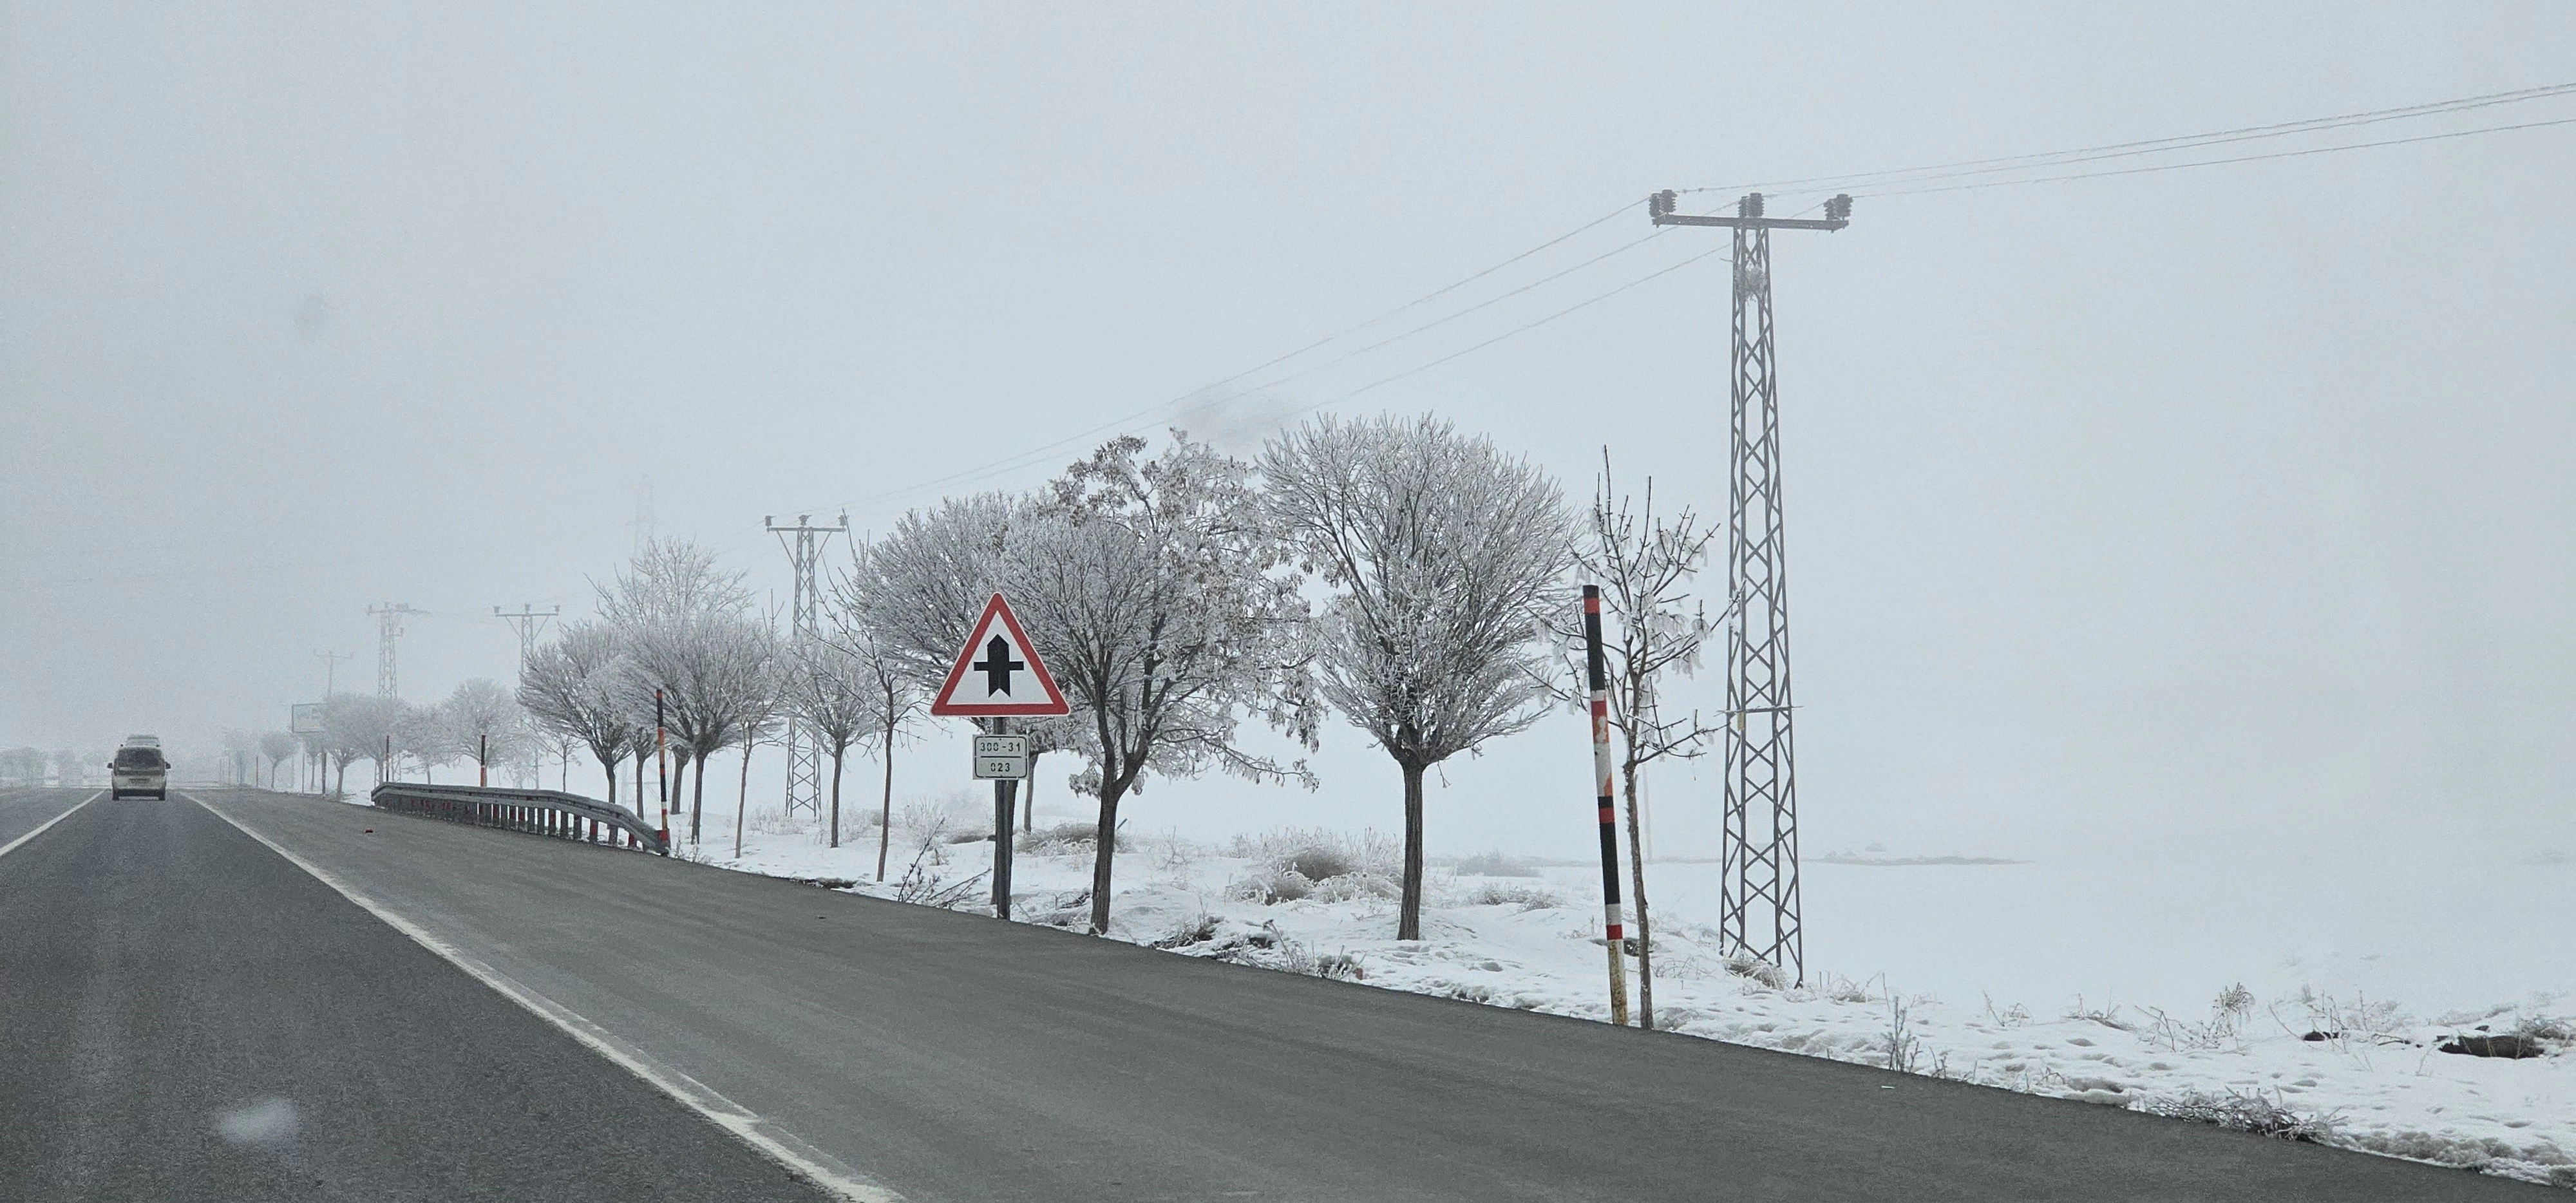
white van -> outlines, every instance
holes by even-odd
[[[166,800],[169,766],[160,749],[158,738],[150,736],[130,736],[109,765],[111,799],[147,796]]]

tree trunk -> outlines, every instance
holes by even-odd
[[[1098,822],[1095,831],[1095,861],[1092,886],[1090,932],[1095,935],[1105,935],[1109,924],[1116,836],[1117,809],[1125,786],[1104,774],[1101,789]]]
[[[829,847],[836,848],[840,846],[840,802],[844,755],[846,746],[836,742],[832,756],[833,775],[830,799],[830,832]]]
[[[644,766],[642,753],[639,749],[635,758],[635,790],[636,804],[634,808],[639,818],[644,817],[644,812],[642,808],[642,788],[644,777]]]
[[[698,844],[701,837],[704,778],[706,774],[707,753],[700,753],[695,756],[694,793],[690,808],[690,842],[693,847]]]
[[[1639,989],[1638,998],[1639,1027],[1651,1030],[1655,1027],[1652,994],[1651,941],[1638,794],[1638,764],[1632,760],[1623,764],[1627,827],[1632,876]]]
[[[1028,758],[1029,775],[1021,808],[1024,816],[1022,830],[1030,833],[1034,832],[1035,787],[1037,779],[1037,766],[1042,753],[1032,752]]]
[[[1398,940],[1420,940],[1424,877],[1424,777],[1427,766],[1400,761],[1404,781],[1405,805],[1405,843],[1398,934]]]
[[[749,760],[756,742],[747,736],[744,745],[737,800],[736,840],[733,855],[737,860],[741,857],[747,800],[748,772]]]
[[[607,802],[612,808],[618,805],[618,784],[614,761],[602,761],[602,768],[606,783]]]
[[[885,878],[887,858],[890,840],[891,792],[893,774],[892,755],[895,724],[889,720],[882,749],[884,786],[881,805],[880,848],[875,880],[881,883]]]

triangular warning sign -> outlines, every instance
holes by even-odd
[[[1069,705],[1036,654],[1001,594],[996,593],[989,601],[930,708],[932,715],[973,717],[1058,716],[1069,713]]]

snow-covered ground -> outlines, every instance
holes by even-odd
[[[2113,1105],[2306,1132],[2327,1143],[2576,1188],[2576,998],[2551,993],[2576,966],[2547,960],[2576,913],[2576,874],[2545,857],[2490,872],[2529,871],[2530,916],[2485,914],[2452,926],[2441,902],[2370,906],[2407,890],[2380,876],[2341,899],[2281,872],[2250,875],[2232,897],[2160,899],[2151,872],[2118,862],[1903,864],[1868,854],[1811,858],[1806,870],[1809,976],[1798,986],[1717,950],[1714,865],[1650,865],[1656,924],[1656,1026],[1680,1033]],[[1606,1020],[1606,953],[1599,937],[1598,868],[1478,859],[1433,869],[1422,942],[1396,942],[1389,842],[1317,832],[1276,832],[1217,848],[1131,831],[1119,853],[1112,937],[1205,956],[1486,1003]],[[977,829],[971,807],[914,807],[896,821],[886,882],[875,882],[877,831],[852,821],[843,848],[822,847],[819,828],[754,810],[742,856],[732,857],[731,815],[708,814],[710,839],[695,860],[891,897],[987,910],[990,841],[952,843]],[[1091,848],[1083,838],[1046,840],[1046,825],[1015,858],[1015,918],[1073,928],[1087,922]],[[2517,1031],[2553,1032],[2546,1056],[2512,1060],[2442,1053],[2436,1046],[2456,1036]],[[2318,881],[2347,881],[2339,866]]]

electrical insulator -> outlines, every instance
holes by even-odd
[[[1650,196],[1650,215],[1657,217],[1667,216],[1675,212],[1677,196],[1674,190],[1663,190]]]
[[[1740,206],[1741,216],[1758,218],[1764,215],[1764,196],[1758,192],[1746,194]]]
[[[1851,212],[1852,198],[1847,194],[1838,194],[1827,201],[1825,207],[1826,216],[1830,220],[1847,220]]]

